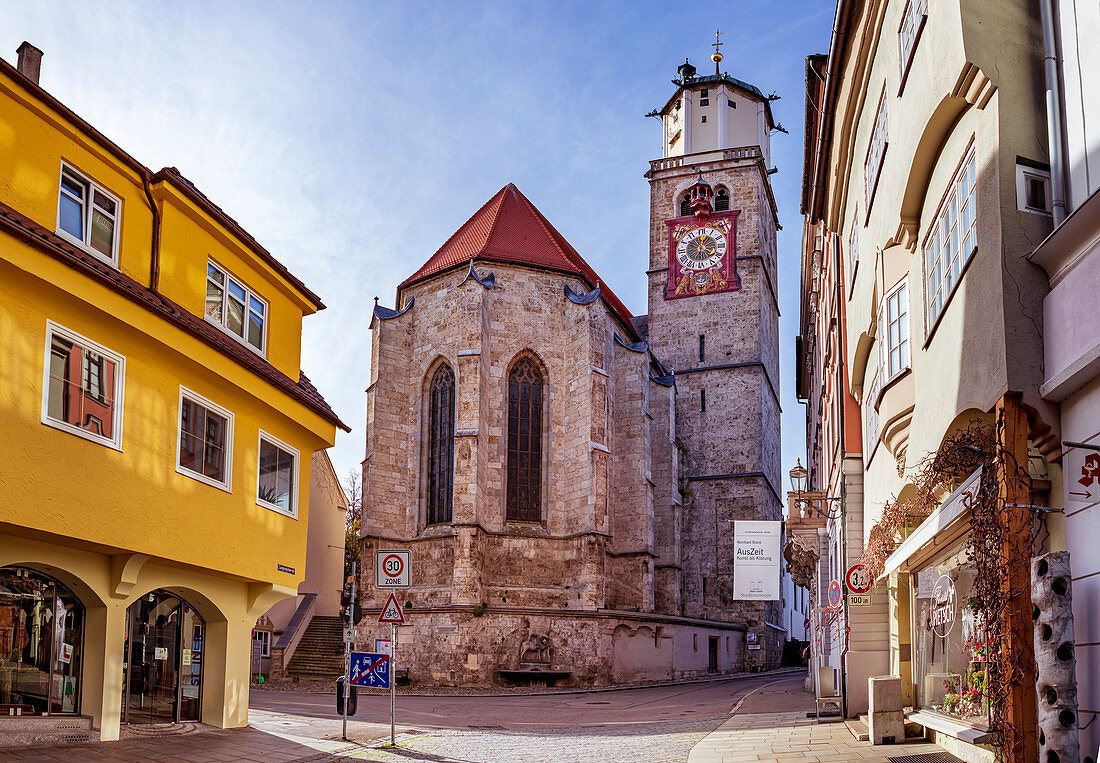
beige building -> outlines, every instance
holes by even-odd
[[[1025,257],[1050,228],[1043,121],[1040,28],[1024,2],[975,3],[964,0],[839,0],[829,55],[808,60],[807,150],[803,202],[806,224],[803,247],[802,388],[811,397],[810,444],[829,447],[808,457],[821,473],[814,487],[836,500],[844,489],[848,516],[831,533],[833,575],[841,576],[880,525],[885,505],[914,498],[921,461],[974,421],[1008,424],[999,428],[1001,453],[1029,467],[1029,475],[1002,489],[1029,492],[1014,503],[1061,507],[1058,411],[1042,397],[1042,301],[1048,281]],[[902,676],[904,702],[939,742],[968,760],[988,759],[988,698],[981,694],[971,642],[981,636],[971,618],[947,636],[932,635],[925,617],[935,582],[943,578],[964,606],[975,578],[966,553],[970,524],[962,501],[946,501],[931,520],[913,522],[888,539],[889,556],[869,607],[844,607],[839,615],[851,634],[840,647],[850,715],[867,711],[867,676],[885,673]],[[1065,536],[1059,515],[1025,512],[1020,538],[1042,523],[1036,553],[1064,548]],[[1030,655],[1031,621],[1013,620]],[[1034,689],[1029,698],[1016,701],[1034,728]],[[835,337],[821,316],[839,316],[843,334]],[[1012,422],[1019,422],[1020,438],[1010,441]],[[1017,727],[1027,736],[1026,718]]]
[[[410,624],[401,630],[398,662],[413,683],[464,684],[543,682],[589,685],[727,673],[776,665],[786,632],[781,623],[776,535],[774,596],[734,574],[734,521],[780,519],[775,209],[766,170],[770,109],[760,90],[723,74],[699,76],[685,63],[675,92],[659,114],[666,133],[665,157],[651,162],[651,253],[646,266],[650,281],[648,316],[634,317],[567,241],[514,185],[503,188],[397,289],[396,309],[375,307],[363,485],[363,590],[365,607],[379,609],[387,592],[374,588],[376,549],[411,549],[412,586],[400,594]],[[369,617],[359,628],[361,647],[389,634]]]
[[[303,653],[294,661],[294,655],[303,638],[329,650],[333,655],[342,656],[343,644],[338,625],[341,612],[341,595],[344,584],[344,546],[348,499],[326,451],[318,451],[312,455],[309,488],[312,513],[307,535],[304,579],[297,589],[298,596],[276,603],[258,622],[253,635],[253,671],[266,676],[277,676],[331,678],[342,672],[343,662]]]

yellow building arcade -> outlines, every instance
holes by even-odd
[[[33,717],[82,715],[102,740],[118,739],[121,723],[198,721],[223,728],[247,724],[251,627],[275,601],[293,595],[304,576],[311,454],[333,445],[337,428],[347,429],[300,370],[302,318],[324,308],[320,300],[173,167],[153,173],[38,86],[40,52],[24,42],[16,68],[0,60],[0,567],[0,731],[33,728]]]

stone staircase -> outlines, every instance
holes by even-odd
[[[312,617],[285,671],[286,677],[300,681],[325,681],[330,683],[344,673],[343,623],[340,617],[324,616],[317,615]]]
[[[0,717],[0,749],[11,747],[72,744],[98,740],[99,734],[93,729],[91,717],[83,716],[4,716]]]

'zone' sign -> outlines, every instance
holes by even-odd
[[[410,552],[406,550],[389,550],[381,549],[376,551],[376,588],[402,589],[410,587]]]

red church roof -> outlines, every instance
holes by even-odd
[[[578,276],[592,289],[599,282],[602,299],[624,324],[624,329],[637,339],[630,312],[576,251],[514,184],[510,183],[498,192],[472,216],[411,276],[399,285],[398,291],[443,271],[467,264],[472,260],[516,264],[558,271]]]

